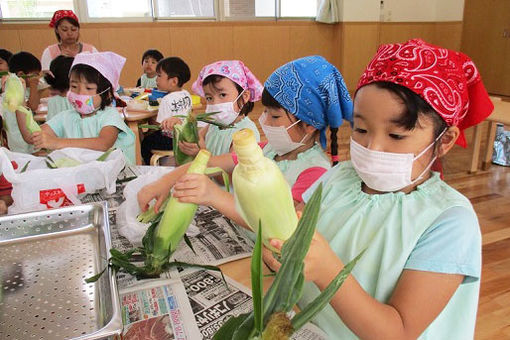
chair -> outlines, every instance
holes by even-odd
[[[154,149],[156,150],[151,150],[152,155],[150,161],[150,165],[152,166],[156,166],[161,165],[160,160],[165,157],[170,157],[170,164],[165,164],[168,165],[175,166],[174,153],[172,150],[158,150]]]

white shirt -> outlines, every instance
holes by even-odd
[[[178,115],[187,115],[192,107],[192,102],[191,97],[188,91],[184,90],[172,92],[163,97],[159,106],[159,109],[156,121],[159,123],[173,116]]]

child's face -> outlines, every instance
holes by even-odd
[[[144,72],[147,76],[151,78],[155,76],[156,74],[156,67],[158,62],[153,58],[151,57],[147,57],[143,60],[142,67]]]
[[[374,85],[368,85],[361,88],[357,93],[354,100],[354,120],[352,136],[353,140],[365,147],[371,150],[395,153],[412,153],[416,156],[434,142],[434,125],[432,119],[419,115],[418,122],[414,129],[408,130],[396,123],[401,117],[405,109],[405,105],[400,98],[387,90],[378,88]],[[419,158],[413,162],[412,179],[416,178],[424,171],[431,161],[434,153],[434,148],[432,147]]]
[[[59,24],[56,30],[60,37],[62,42],[66,44],[72,44],[77,42],[79,37],[79,29],[78,27],[73,25],[68,21],[66,19],[62,19],[62,20]]]
[[[3,60],[5,59],[0,58],[0,72],[7,71],[8,71],[8,65],[7,61]]]
[[[160,69],[158,73],[157,71],[157,76],[156,81],[158,90],[172,92],[177,90],[178,88],[178,81],[177,77],[169,77],[167,73],[162,69]]]
[[[277,108],[265,107],[264,114],[265,112],[265,120],[263,123],[268,126],[277,127],[281,126],[286,128],[289,135],[294,142],[299,142],[303,139],[306,134],[306,130],[305,132],[298,123],[290,128],[288,127],[292,125],[299,120],[292,114],[288,114],[285,110],[281,108]]]
[[[210,105],[218,104],[228,102],[234,102],[234,110],[238,113],[241,109],[235,99],[239,97],[239,93],[234,82],[227,78],[222,78],[221,80],[215,83],[211,82],[204,86],[203,87],[206,103]],[[245,91],[246,94],[250,92]]]
[[[101,96],[98,96],[97,88],[97,84],[93,83],[89,83],[84,77],[78,77],[75,73],[71,73],[70,80],[70,88],[69,90],[75,93],[83,95],[88,95],[93,96],[93,104],[95,108],[100,107],[102,101]]]

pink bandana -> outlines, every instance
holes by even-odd
[[[236,60],[223,60],[204,66],[200,72],[197,79],[192,86],[193,91],[202,97],[204,97],[204,93],[202,85],[204,79],[211,75],[219,75],[228,78],[240,86],[245,90],[249,90],[251,95],[249,100],[253,102],[260,100],[263,88],[261,84],[258,80],[243,62]]]
[[[76,55],[73,62],[71,69],[74,65],[79,64],[83,64],[91,66],[95,69],[101,74],[111,83],[113,92],[117,90],[119,86],[119,82],[121,71],[127,59],[113,52],[98,52],[92,53],[84,52]]]
[[[479,72],[471,59],[462,53],[429,44],[420,39],[415,39],[402,43],[381,45],[375,56],[368,65],[361,77],[358,84],[357,89],[368,84],[379,81],[395,83],[406,87],[422,97],[445,121],[450,126],[458,126],[461,131],[459,138],[456,143],[464,147],[467,146],[463,130],[479,123],[489,116],[494,107],[481,80]]]

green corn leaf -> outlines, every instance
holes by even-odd
[[[258,233],[252,255],[251,262],[251,273],[252,295],[253,302],[254,322],[255,328],[260,336],[263,331],[263,303],[262,296],[263,298],[262,264],[262,227],[259,219],[259,224]]]
[[[264,321],[265,323],[273,312],[286,311],[293,307],[296,302],[291,298],[297,295],[292,292],[296,284],[299,283],[304,259],[309,248],[315,229],[319,212],[322,193],[322,182],[317,188],[309,201],[306,205],[303,214],[293,235],[284,244],[282,248],[282,265],[276,275],[272,285],[268,290],[264,298]]]
[[[252,311],[245,319],[234,333],[232,340],[246,340],[252,338],[254,334],[256,331],[254,327],[254,315]]]
[[[230,181],[228,173],[221,168],[219,167],[214,167],[210,168],[207,168],[203,174],[210,175],[218,173],[221,173],[224,184],[227,192],[230,192]]]
[[[137,127],[144,129],[143,128],[151,130],[160,130],[162,129],[161,125],[149,124],[141,124]]]
[[[189,238],[185,233],[183,237],[185,242],[188,246],[193,252],[196,256],[197,254],[194,249],[190,239]]]
[[[85,279],[85,282],[88,283],[92,283],[97,281],[101,277],[108,267],[109,266],[105,266],[105,268],[99,273],[91,277]]]
[[[233,339],[234,333],[249,315],[251,313],[245,313],[247,314],[242,314],[238,316],[229,318],[222,326],[214,335],[212,339],[215,340],[224,340]]]
[[[45,160],[45,162],[48,168],[53,169],[57,168],[54,164],[49,162],[50,161]]]
[[[365,250],[364,250],[354,258],[354,259],[350,261],[330,283],[323,292],[295,316],[291,321],[294,328],[296,330],[300,328],[310,320],[325,307],[340,287],[351,272],[355,265],[363,254],[364,254]]]
[[[24,173],[27,169],[29,164],[31,161],[29,160],[23,167],[20,171],[20,173]]]
[[[105,161],[108,157],[115,149],[113,146],[112,148],[110,148],[95,160],[99,161]]]

